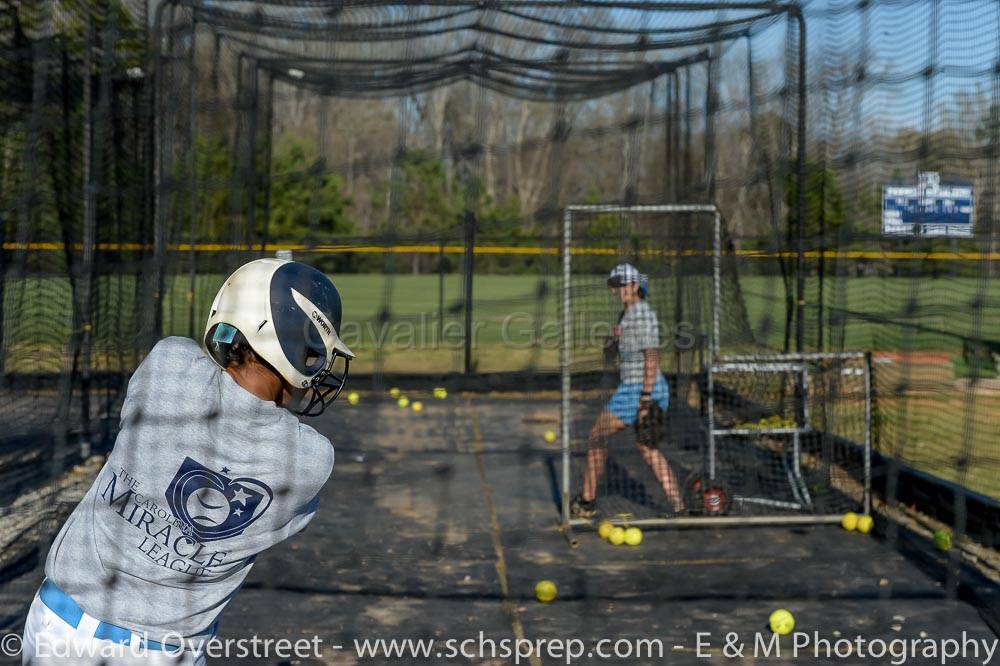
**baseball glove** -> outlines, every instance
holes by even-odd
[[[645,410],[640,412],[634,425],[637,444],[653,448],[657,447],[663,433],[665,424],[665,411],[654,401],[648,401],[645,406]]]

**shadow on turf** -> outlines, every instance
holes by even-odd
[[[896,550],[932,579],[943,582],[942,598],[956,598],[974,607],[993,633],[1000,637],[1000,586],[970,564],[959,560],[955,551],[946,553],[939,551],[929,539],[894,521],[879,517],[876,522],[876,532],[887,546]]]
[[[414,588],[403,589],[367,584],[364,589],[277,584],[266,584],[258,581],[246,583],[241,589],[286,592],[300,594],[357,597],[375,597],[421,600],[480,601],[498,601],[511,600],[521,602],[535,601],[534,594],[509,595],[505,597],[499,592],[453,592],[441,590]],[[657,594],[649,589],[641,593],[600,594],[580,593],[569,590],[560,592],[559,598],[563,601],[614,601],[635,600],[665,602],[722,601],[787,601],[790,597],[785,593],[743,594],[701,591],[693,594]],[[880,600],[887,599],[914,600],[939,600],[947,598],[944,592],[909,592],[895,593],[888,597],[878,593],[839,592],[835,593],[810,594],[802,597],[811,601]],[[533,589],[532,585],[525,589]]]

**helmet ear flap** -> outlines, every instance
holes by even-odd
[[[305,320],[304,326],[303,336],[305,340],[301,350],[303,356],[300,360],[302,367],[306,374],[312,375],[318,371],[323,367],[329,364],[328,352],[317,326],[312,320]]]
[[[237,328],[225,323],[218,323],[210,328],[206,334],[205,345],[210,355],[223,369],[233,365],[240,365],[246,362],[247,358],[252,351],[246,338]]]

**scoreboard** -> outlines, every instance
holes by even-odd
[[[917,186],[888,185],[883,187],[883,204],[882,211],[883,233],[894,235],[948,236],[972,237],[974,229],[974,208],[973,187],[968,184],[941,185],[939,173],[933,172],[919,173]]]

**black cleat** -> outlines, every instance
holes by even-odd
[[[594,500],[588,501],[584,500],[581,495],[577,495],[571,500],[570,507],[570,512],[572,517],[577,518],[591,519],[598,514],[596,503]]]

